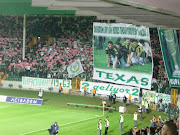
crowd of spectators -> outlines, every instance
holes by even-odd
[[[22,38],[23,34],[23,17],[19,16],[5,16],[1,15],[0,18],[0,37],[3,38]]]
[[[145,127],[139,130],[135,127],[134,129],[129,129],[131,130],[127,133],[123,134],[124,135],[168,135],[166,134],[171,135],[178,135],[179,133],[179,118],[173,119],[167,119],[163,120],[160,115],[157,119],[154,115],[152,119],[151,119],[148,127]]]
[[[1,23],[1,27],[3,27],[4,34],[0,35],[0,52],[1,60],[0,58],[1,66],[1,71],[9,74],[9,79],[13,77],[17,77],[20,81],[22,76],[40,77],[47,78],[68,78],[67,67],[76,60],[80,59],[83,66],[85,73],[78,75],[86,80],[90,80],[92,76],[93,64],[93,58],[92,35],[92,30],[93,24],[92,24],[96,17],[68,17],[40,16],[27,16],[26,27],[27,42],[26,43],[25,60],[22,59],[22,18],[15,16],[16,17],[3,16],[3,22],[7,23]],[[36,37],[37,41],[31,47],[27,46],[33,41],[32,37]],[[12,24],[10,28],[8,26]],[[48,39],[51,38],[51,40]]]
[[[167,75],[165,71],[165,68],[162,54],[161,50],[161,46],[159,40],[158,32],[156,28],[153,28],[151,29],[150,30],[151,45],[153,60],[153,73],[152,86],[152,90],[155,91],[159,93],[163,93],[170,94],[171,89],[170,88],[168,79]]]
[[[157,110],[158,110],[162,112],[167,113],[169,118],[175,118],[179,117],[179,107],[176,105],[174,105],[170,103],[162,103],[162,100],[158,102],[157,105]]]
[[[22,59],[22,49],[23,21],[23,17],[19,16],[0,16],[0,25],[2,29],[0,31],[0,55],[1,71],[9,73],[9,79],[16,77],[20,81],[22,76],[40,77],[51,78],[68,78],[67,67],[73,62],[79,58],[81,60],[85,73],[78,75],[86,80],[92,81],[93,60],[92,33],[93,27],[92,23],[95,21],[96,17],[88,17],[54,16],[27,16],[26,21],[26,43],[25,60]],[[154,66],[153,70],[152,89],[159,93],[163,93],[170,94],[170,89],[169,84],[165,70],[157,29],[150,29],[151,44],[152,50],[153,60]],[[31,47],[27,46],[33,41],[32,37],[36,37],[37,41]],[[106,20],[102,21],[103,22],[107,22]],[[112,19],[111,22],[115,22]]]
[[[6,74],[10,74],[8,78],[18,81],[21,80],[22,76],[38,77],[43,78],[54,78],[63,79],[68,78],[67,67],[79,58],[81,62],[85,73],[78,75],[83,78],[87,81],[92,81],[93,63],[93,54],[92,37],[93,23],[96,18],[94,17],[89,17],[47,16],[27,16],[26,23],[26,39],[25,59],[22,59],[23,41],[22,42],[23,32],[23,16],[0,16],[0,71]],[[170,88],[165,69],[157,29],[150,29],[151,43],[152,52],[153,60],[153,69],[152,90],[153,90],[159,93],[163,93],[170,94]],[[162,104],[160,101],[159,106],[159,110],[169,114],[170,121],[166,120],[164,121],[160,118],[156,121],[152,119],[149,127],[144,128],[133,134],[147,135],[148,133],[151,135],[158,134],[162,127],[172,125],[173,121],[177,124],[179,121],[179,108],[170,104]],[[33,41],[33,36],[37,38],[37,40],[31,47],[27,46]],[[133,133],[136,130],[132,130]]]

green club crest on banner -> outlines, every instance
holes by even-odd
[[[83,67],[82,67],[80,59],[78,59],[72,63],[67,69],[69,78],[71,78],[78,75],[79,74],[84,72]]]
[[[74,62],[76,63],[70,66],[70,71],[73,73],[75,73],[79,71],[80,69],[80,63],[78,62]]]

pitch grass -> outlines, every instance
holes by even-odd
[[[45,92],[44,97],[43,96],[44,101],[42,106],[28,105],[23,104],[7,103],[0,103],[0,117],[1,115],[0,124],[0,133],[4,135],[24,135],[27,133],[27,135],[48,135],[47,129],[51,126],[49,125],[53,124],[56,120],[60,126],[59,134],[66,135],[93,135],[98,134],[97,127],[98,120],[101,118],[103,121],[102,123],[103,127],[102,135],[104,134],[104,121],[105,117],[109,116],[110,120],[109,135],[120,135],[126,132],[131,128],[133,128],[134,124],[133,118],[133,114],[137,109],[137,105],[128,105],[127,108],[130,112],[124,114],[124,120],[123,131],[120,131],[119,126],[119,117],[120,113],[117,111],[113,111],[113,113],[108,113],[106,110],[104,116],[102,116],[102,109],[97,109],[81,107],[76,108],[71,106],[66,106],[66,102],[79,103],[89,104],[96,105],[101,105],[102,100],[98,98],[86,97],[82,96],[70,95],[63,95],[65,94],[60,95],[56,93],[51,93]],[[9,96],[22,97],[37,98],[38,93],[37,91],[33,91],[6,89],[0,89],[0,95],[5,95]],[[138,121],[138,127],[139,129],[146,126],[149,126],[153,115],[157,116],[161,115],[163,119],[167,118],[166,114],[155,111],[151,111],[148,115],[143,112],[143,121]],[[118,107],[122,105],[121,101],[112,106]],[[28,132],[33,132],[29,134]]]

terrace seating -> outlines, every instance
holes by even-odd
[[[157,29],[150,29],[151,45],[153,60],[154,66],[153,73],[153,77],[156,81],[158,85],[158,88],[156,89],[152,89],[155,90],[158,92],[164,92],[162,93],[166,92],[165,88],[170,86],[169,85],[169,84],[165,70],[162,54],[161,50],[161,46],[159,40],[158,33]]]
[[[85,72],[79,76],[84,77],[92,74],[92,62],[93,58],[92,37],[92,23],[94,19],[93,17],[77,17],[79,18],[71,17],[62,17],[63,22],[61,22],[59,18],[50,16],[48,17],[44,17],[27,16],[27,22],[26,26],[27,32],[27,45],[32,42],[29,35],[38,36],[44,34],[49,34],[55,37],[53,41],[46,44],[46,39],[37,40],[36,44],[31,44],[30,48],[26,47],[25,58],[23,61],[22,58],[22,18],[18,17],[13,17],[5,16],[4,19],[8,23],[0,24],[6,29],[3,31],[9,31],[8,26],[13,22],[13,32],[9,33],[5,32],[5,34],[0,36],[0,60],[1,64],[0,68],[3,72],[7,72],[6,68],[10,66],[12,67],[8,70],[9,76],[7,79],[12,80],[21,80],[21,76],[41,77],[46,78],[48,77],[53,78],[67,78],[67,72],[66,67],[79,58],[81,61]],[[14,32],[19,33],[16,38],[11,38],[14,37]],[[71,22],[72,23],[71,27],[67,24]],[[21,23],[16,29],[17,23]],[[76,27],[80,25],[82,27]],[[59,33],[56,35],[53,33]],[[90,78],[89,76],[85,78]]]

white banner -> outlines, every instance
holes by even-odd
[[[28,77],[22,77],[22,85],[23,87],[34,88],[43,88],[47,89],[51,87],[53,88],[57,88],[57,90],[60,84],[62,84],[60,85],[64,88],[71,89],[71,80],[68,80],[54,79],[38,78]]]
[[[6,102],[7,96],[1,96],[0,94],[0,102]]]
[[[147,27],[143,26],[137,26],[130,24],[118,23],[114,24],[98,23],[93,23],[93,35],[96,36],[107,36],[120,37],[124,38],[123,37],[135,39],[139,39],[150,40],[149,29]]]
[[[111,82],[119,84],[131,85],[133,86],[149,89],[151,89],[151,81],[152,75],[146,74],[133,73],[122,71],[124,72],[120,71],[117,71],[119,72],[115,71],[111,70],[111,71],[109,70],[94,68],[93,79],[101,80],[109,82]]]
[[[149,101],[147,102],[150,102],[150,98],[153,97],[154,97],[155,100],[156,91],[155,93],[155,91],[145,90],[143,88],[142,92],[143,94],[143,98],[147,100]]]
[[[108,83],[99,83],[93,82],[81,81],[81,85],[80,90],[82,92],[84,92],[84,87],[86,84],[87,90],[87,92],[92,93],[93,88],[95,88],[97,92],[97,94],[107,95],[114,94],[115,92],[116,96],[121,97],[123,97],[125,95],[128,97],[129,94],[131,94],[133,99],[136,98],[140,97],[139,96],[139,94],[140,88],[128,86],[120,85],[116,85]]]
[[[115,23],[117,24],[111,23],[112,24],[102,23],[93,23],[93,33],[94,41],[93,39],[94,49],[94,68],[93,79],[125,85],[133,86],[147,89],[151,89],[151,85],[153,66],[153,59],[151,55],[148,55],[152,52],[151,50],[150,39],[149,28],[144,26],[136,26],[131,24]]]
[[[79,74],[84,72],[83,68],[79,59],[76,60],[76,61],[72,63],[68,68],[67,66],[67,70],[68,72],[69,78],[71,78],[78,75]]]
[[[156,93],[155,103],[159,103],[157,102],[162,99],[162,103],[168,103],[166,104],[171,103],[171,95],[160,93]]]

